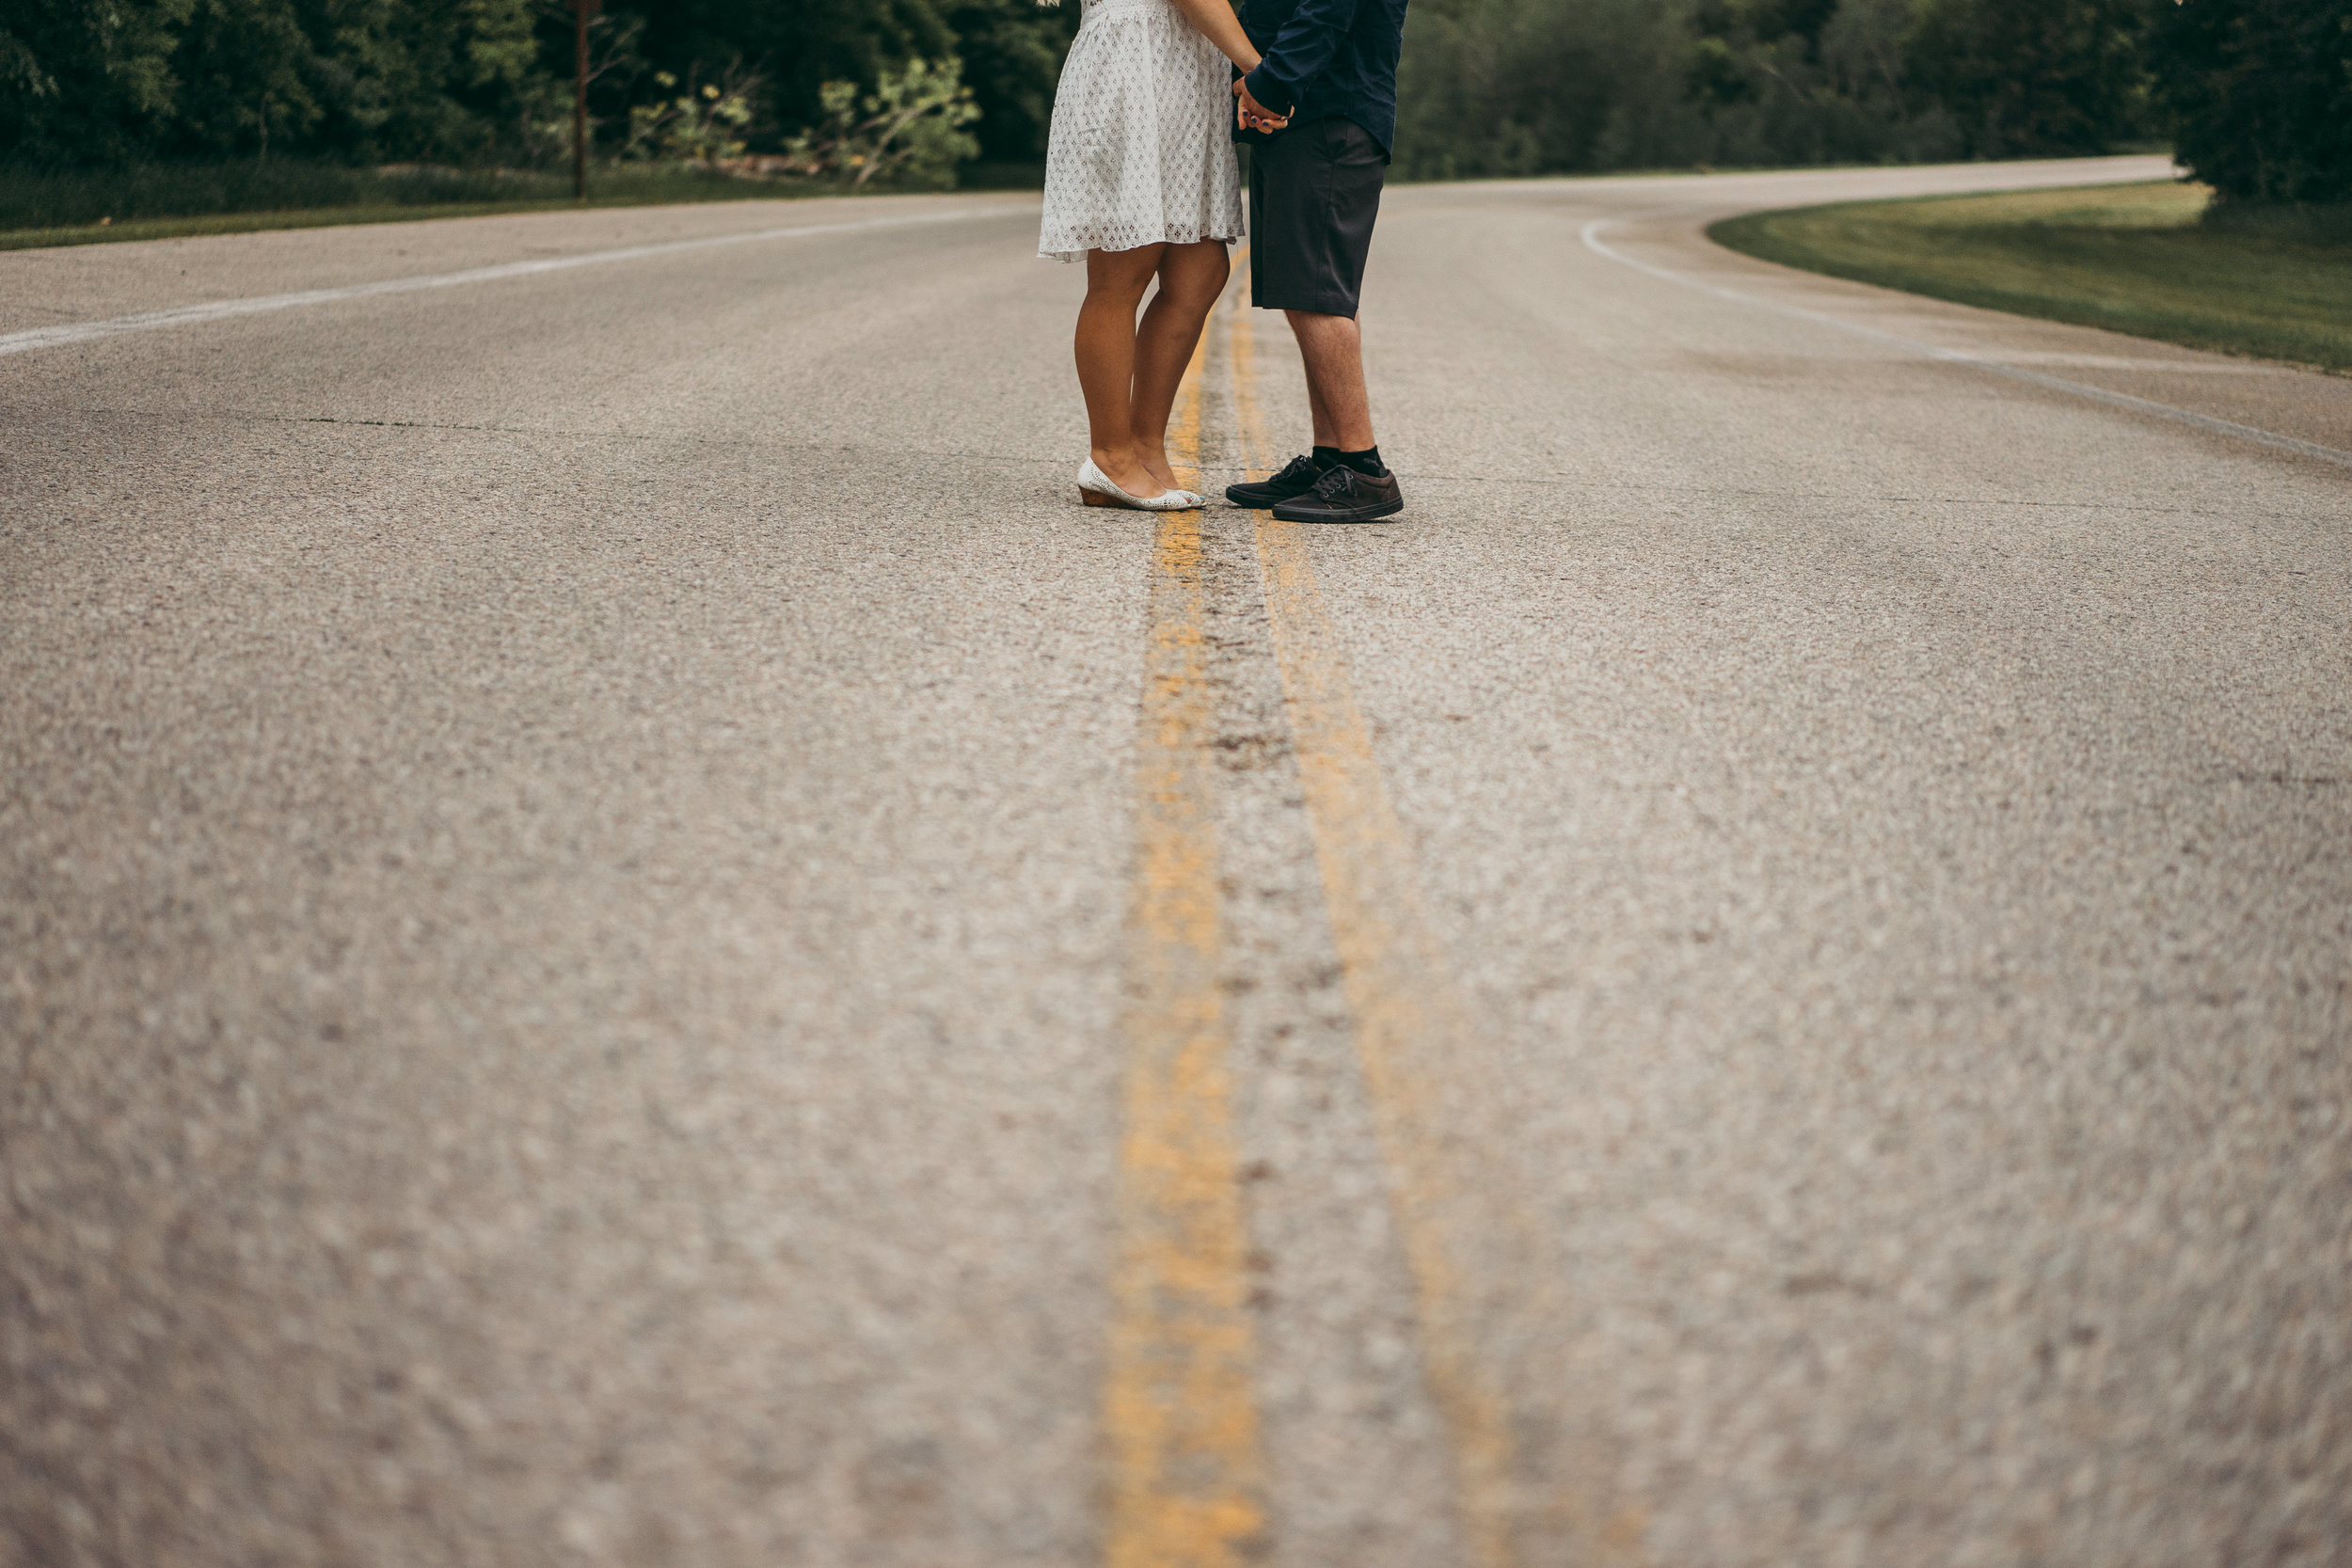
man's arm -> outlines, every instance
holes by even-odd
[[[1298,88],[1326,67],[1353,25],[1360,0],[1303,0],[1265,50],[1262,61],[1244,78],[1248,97],[1281,116],[1293,113],[1297,105]]]

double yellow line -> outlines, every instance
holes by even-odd
[[[1255,1345],[1246,1281],[1247,1243],[1232,1123],[1229,1033],[1222,1003],[1214,699],[1208,677],[1200,512],[1160,514],[1152,550],[1144,682],[1135,773],[1139,856],[1130,897],[1129,998],[1123,1019],[1129,1062],[1118,1199],[1120,1245],[1113,1280],[1114,1311],[1104,1415],[1114,1470],[1106,1558],[1112,1568],[1236,1568],[1257,1558],[1265,1528],[1263,1466],[1254,1390]],[[1184,483],[1198,484],[1205,333],[1182,387],[1170,440]]]
[[[1254,530],[1271,634],[1349,1011],[1414,1287],[1428,1383],[1451,1438],[1460,1520],[1474,1568],[1511,1565],[1513,1446],[1506,1407],[1488,1367],[1474,1354],[1477,1323],[1467,1272],[1445,1225],[1466,1195],[1427,1114],[1436,1097],[1425,1069],[1434,1063],[1470,1060],[1468,1016],[1422,905],[1414,856],[1390,801],[1336,632],[1315,578],[1301,525],[1257,513]],[[1246,308],[1235,311],[1231,331],[1234,404],[1252,478],[1263,477],[1275,462],[1257,395],[1254,331]]]
[[[1136,771],[1140,856],[1132,900],[1127,1124],[1120,1163],[1120,1241],[1105,1412],[1115,1467],[1107,1555],[1111,1568],[1239,1568],[1263,1555],[1268,1524],[1246,1271],[1248,1249],[1231,1108],[1230,1044],[1221,1006],[1214,698],[1208,676],[1200,513],[1161,517],[1152,559],[1146,677]],[[1640,1513],[1607,1504],[1611,1489],[1596,1475],[1561,1488],[1528,1477],[1498,1371],[1485,1343],[1504,1313],[1494,1260],[1506,1257],[1541,1281],[1547,1249],[1482,1142],[1441,1114],[1449,1100],[1493,1107],[1508,1097],[1480,1071],[1487,1060],[1422,905],[1413,852],[1392,808],[1300,527],[1257,513],[1252,522],[1271,634],[1343,985],[1412,1281],[1427,1382],[1449,1434],[1465,1555],[1473,1568],[1639,1561]],[[1252,478],[1273,467],[1256,389],[1255,340],[1244,302],[1226,311],[1233,401]],[[1198,464],[1206,333],[1184,385],[1171,438],[1181,463]],[[1539,1282],[1530,1307],[1549,1317]]]

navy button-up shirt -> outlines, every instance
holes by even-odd
[[[1386,155],[1392,148],[1396,116],[1396,72],[1407,0],[1244,0],[1239,14],[1244,29],[1264,58],[1247,79],[1251,96],[1277,114],[1289,106],[1294,122],[1336,116],[1353,119],[1374,136]],[[1263,140],[1263,134],[1236,132],[1238,140]]]

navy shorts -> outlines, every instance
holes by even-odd
[[[1360,285],[1385,180],[1386,157],[1378,142],[1352,119],[1326,118],[1294,125],[1267,138],[1250,140],[1248,215],[1252,301],[1257,307],[1354,318],[1358,313]]]

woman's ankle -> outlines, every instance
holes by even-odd
[[[1114,482],[1138,493],[1145,493],[1162,484],[1142,454],[1130,448],[1107,449],[1094,448],[1089,452],[1096,467]]]

